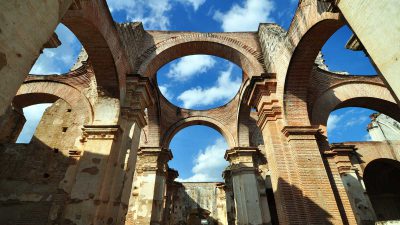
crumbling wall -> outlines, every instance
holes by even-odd
[[[210,225],[227,225],[227,212],[225,191],[221,188],[216,187],[220,183],[204,182],[196,182],[192,183],[184,182],[182,187],[178,189],[178,198],[175,199],[173,211],[171,215],[171,220],[169,224],[174,225],[179,225],[188,224],[195,225],[200,224],[198,220],[201,215],[205,215],[209,213],[209,215],[207,219]]]
[[[34,136],[29,144],[14,144],[10,143],[0,145],[0,224],[5,225],[23,224],[24,225],[40,225],[48,224],[50,221],[57,222],[62,213],[63,209],[68,193],[66,174],[69,167],[76,164],[76,160],[70,156],[75,142],[79,137],[81,133],[80,129],[82,125],[82,121],[64,100],[58,100],[46,110],[35,132]]]

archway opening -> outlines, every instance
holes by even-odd
[[[357,107],[344,107],[336,110],[330,113],[327,123],[327,132],[329,143],[355,142],[370,141],[377,141],[400,140],[400,123],[386,114],[375,111],[370,109]]]
[[[200,110],[206,110],[222,106],[230,102],[238,92],[242,81],[242,70],[236,65],[224,59],[215,56],[205,55],[192,55],[177,59],[163,66],[157,73],[157,81],[159,89],[163,96],[171,103],[181,108]]]
[[[353,33],[349,27],[345,25],[335,32],[327,41],[324,45],[321,50],[322,54],[317,57],[317,63],[321,69],[332,71],[330,72],[346,75],[378,75],[368,56],[363,50],[361,43],[357,42],[357,39],[353,38]],[[319,64],[324,62],[324,65]]]
[[[228,162],[224,158],[225,151],[228,149],[228,145],[224,137],[219,132],[212,128],[200,125],[195,125],[183,129],[176,134],[171,141],[169,147],[175,157],[168,163],[170,167],[175,169],[179,172],[179,176],[178,180],[182,182],[222,182],[222,171],[228,166]]]
[[[33,75],[58,75],[67,73],[71,70],[75,69],[80,65],[76,64],[79,54],[83,49],[82,45],[74,33],[61,23],[57,27],[55,31],[57,35],[58,40],[60,41],[59,46],[54,46],[50,48],[44,48],[42,54],[38,58],[29,73]],[[57,42],[57,40],[53,39],[53,42]]]
[[[365,169],[364,174],[364,180],[367,192],[370,199],[373,207],[375,211],[378,221],[397,220],[400,220],[400,162],[394,160],[388,159],[378,159],[369,163]]]
[[[26,121],[21,132],[18,137],[16,143],[26,143],[24,144],[30,143],[30,142],[33,137],[37,127],[39,124],[46,109],[50,107],[53,104],[49,103],[42,103],[44,104],[39,104],[28,106],[24,108],[23,109],[23,114],[26,119]]]

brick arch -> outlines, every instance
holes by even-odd
[[[207,126],[216,130],[224,137],[227,142],[229,148],[232,148],[236,146],[236,144],[233,136],[227,127],[226,127],[222,124],[216,120],[208,117],[198,116],[193,116],[195,117],[191,117],[183,119],[177,122],[168,128],[161,141],[163,147],[168,148],[172,139],[175,135],[177,133],[181,130],[187,127],[195,125],[202,125]]]
[[[181,57],[197,54],[203,54],[217,56],[228,60],[238,65],[244,72],[244,74],[250,77],[255,75],[259,75],[265,72],[262,53],[253,49],[241,42],[232,38],[215,34],[205,33],[193,33],[174,37],[158,43],[145,51],[138,59],[135,66],[135,72],[148,77],[153,77],[161,67],[169,62]]]
[[[78,90],[73,87],[66,84],[56,82],[42,81],[33,81],[22,84],[16,95],[13,100],[13,105],[18,108],[22,108],[33,105],[37,104],[46,103],[54,103],[57,99],[62,99],[69,104],[74,111],[77,111],[77,115],[81,116],[91,124],[93,119],[94,113],[92,107],[88,99]]]
[[[381,112],[399,121],[400,121],[400,110],[390,92],[387,88],[380,84],[364,82],[365,83],[357,82],[349,82],[334,86],[327,90],[317,98],[310,110],[311,111],[310,120],[313,125],[322,125],[326,126],[329,115],[334,110],[346,107],[360,107],[367,108]]]
[[[81,8],[68,10],[61,22],[71,30],[77,37],[87,52],[95,73],[97,85],[108,91],[111,96],[118,97],[125,92],[125,75],[131,71],[127,58],[114,23],[105,0],[100,1],[79,1],[80,7]]]
[[[303,1],[298,9],[292,22],[292,26],[288,33],[288,41],[294,47],[290,50],[292,54],[285,77],[283,81],[284,93],[283,97],[284,107],[284,116],[288,125],[310,125],[307,110],[307,93],[312,70],[316,58],[319,52],[328,39],[340,28],[344,25],[344,21],[340,18],[339,14],[327,12],[328,3],[317,1]]]

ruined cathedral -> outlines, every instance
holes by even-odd
[[[327,118],[332,111],[349,106],[369,108],[400,121],[400,0],[300,0],[288,30],[274,23],[260,24],[256,32],[205,33],[145,30],[140,22],[115,23],[105,0],[0,0],[0,187],[0,225],[189,225],[346,224],[400,224],[400,143],[395,140],[385,139],[376,118],[369,128],[379,140],[370,142],[330,143],[327,138]],[[243,77],[239,92],[229,104],[208,110],[183,109],[167,101],[158,88],[156,73],[164,65],[178,58],[195,54],[214,55],[230,61],[242,68]],[[202,124],[221,132],[229,146],[224,155],[229,164],[222,174],[224,183],[188,183],[175,181],[180,173],[167,165],[173,157],[169,145],[175,134],[185,127]],[[359,76],[345,75],[327,70],[319,53],[325,42],[340,28],[347,24],[354,34],[345,47],[357,51],[364,51],[377,71],[376,76]],[[61,44],[54,30],[60,22],[75,34],[84,48],[71,71],[61,76],[28,75],[32,66],[44,48],[55,48]],[[15,144],[16,140],[26,120],[21,109],[39,103],[54,103],[45,112],[30,144]]]

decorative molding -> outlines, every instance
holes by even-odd
[[[315,126],[286,126],[282,129],[282,133],[290,140],[316,140],[316,135],[322,130]]]
[[[82,132],[83,130],[81,142],[85,142],[88,140],[115,140],[118,136],[121,131],[121,129],[119,125],[83,125],[85,126],[82,128]]]
[[[168,149],[163,148],[159,147],[141,147],[138,152],[137,168],[137,172],[139,173],[148,172],[155,172],[160,174],[166,176],[169,168],[167,162],[173,158],[172,152]]]
[[[244,100],[249,106],[257,108],[258,115],[259,119],[258,118],[257,124],[262,130],[268,121],[275,121],[282,118],[282,109],[276,96],[276,89],[277,83],[276,78],[276,74],[271,73],[260,77],[256,77],[252,79],[250,86],[250,90],[248,95],[244,97]]]

